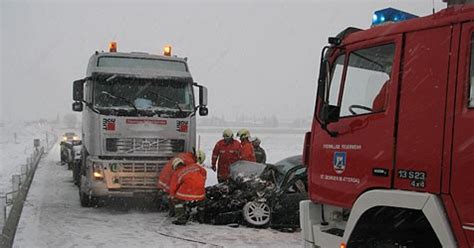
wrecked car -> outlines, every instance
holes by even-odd
[[[307,180],[306,167],[302,166],[301,155],[297,155],[284,159],[274,164],[263,164],[246,161],[238,161],[230,166],[230,179],[225,182],[212,186],[206,188],[206,200],[200,203],[197,209],[196,219],[200,222],[220,225],[227,224],[245,224],[257,227],[288,228],[295,228],[299,227],[299,201],[307,199]]]

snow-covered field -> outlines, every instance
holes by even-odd
[[[71,172],[63,166],[58,165],[59,155],[59,145],[55,145],[49,154],[40,163],[24,207],[14,243],[14,247],[112,247],[116,248],[123,247],[271,247],[302,247],[300,232],[292,233],[284,233],[270,229],[256,229],[241,226],[237,228],[191,223],[185,226],[176,226],[171,223],[172,219],[168,218],[165,213],[146,210],[121,210],[109,207],[97,208],[84,208],[80,207],[77,188],[72,183]],[[278,133],[257,135],[262,139],[262,146],[267,150],[269,162],[274,162],[288,156],[301,153],[303,135],[287,134]],[[201,133],[201,148],[205,150],[208,156],[207,164],[215,142],[221,137],[221,133]],[[209,185],[215,181],[215,174],[209,173]]]
[[[43,144],[46,138],[46,132],[50,141],[53,137],[50,132],[53,131],[49,125],[34,123],[28,124],[21,122],[8,122],[2,124],[0,127],[0,196],[12,190],[11,179],[12,175],[21,173],[21,165],[26,164],[26,160],[33,152],[33,139],[40,139]]]

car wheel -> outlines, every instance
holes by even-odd
[[[243,208],[243,216],[246,221],[250,224],[254,226],[264,226],[268,224],[270,220],[270,208],[266,203],[262,202],[256,202],[253,201],[246,203]]]

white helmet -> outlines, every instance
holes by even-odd
[[[237,136],[240,137],[241,140],[245,138],[250,138],[250,133],[248,129],[241,129],[237,132]]]
[[[197,163],[201,164],[205,161],[206,157],[205,153],[201,150],[197,150],[195,153],[196,161]]]
[[[225,129],[223,132],[223,137],[224,139],[228,139],[233,138],[233,131],[230,129]]]
[[[257,146],[259,146],[261,144],[261,140],[257,137],[253,137],[252,139],[252,143]]]
[[[173,170],[175,170],[180,166],[185,165],[184,161],[180,158],[174,158],[172,162],[172,166]]]

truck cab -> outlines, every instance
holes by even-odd
[[[79,192],[82,206],[90,206],[102,199],[113,197],[157,197],[156,179],[165,163],[178,153],[193,150],[196,145],[196,111],[201,115],[207,115],[207,88],[195,83],[190,73],[186,59],[170,55],[171,48],[169,46],[163,56],[144,53],[125,53],[116,51],[116,44],[112,43],[110,52],[95,52],[90,58],[85,78],[75,81],[73,87],[73,110],[82,112],[82,137],[83,143],[80,188]],[[194,87],[199,88],[199,102],[195,103]]]
[[[311,132],[306,133],[303,159],[308,168],[309,200],[300,203],[300,221],[306,247],[474,247],[474,187],[470,180],[474,172],[474,128],[474,4],[452,6],[432,15],[419,18],[408,13],[389,8],[374,13],[372,27],[366,30],[348,28],[335,37],[328,39],[330,44],[323,49],[315,110]]]

